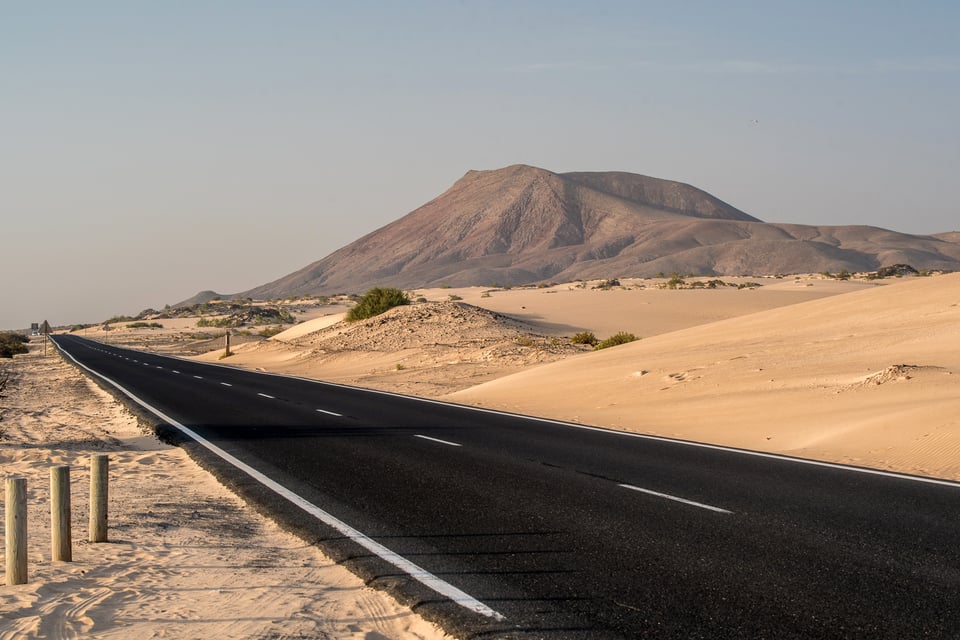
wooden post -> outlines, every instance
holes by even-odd
[[[91,459],[90,494],[89,542],[107,542],[107,516],[108,494],[108,454],[92,454]]]
[[[71,507],[70,482],[70,466],[57,466],[50,469],[51,512],[51,555],[53,561],[59,561],[72,562]]]
[[[228,329],[225,334],[225,348],[224,357],[227,357],[231,355],[230,348],[230,335],[231,335]]]
[[[6,535],[6,585],[15,585],[27,583],[27,536],[26,479],[22,478],[11,477],[6,479],[5,487]]]

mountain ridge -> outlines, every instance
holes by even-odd
[[[919,237],[870,226],[815,226],[764,222],[689,184],[618,171],[557,173],[526,165],[512,165],[497,170],[469,170],[446,191],[406,215],[288,275],[237,294],[243,297],[262,298],[361,292],[374,285],[413,288],[432,286],[517,285],[545,281],[608,277],[641,277],[673,272],[707,275],[759,275],[828,271],[870,271],[888,264],[907,263],[922,269],[960,269],[960,245],[953,232]]]

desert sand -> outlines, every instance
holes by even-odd
[[[362,323],[307,322],[264,342],[242,346],[226,363],[450,400],[456,402],[636,432],[951,479],[960,477],[960,273],[927,277],[843,281],[817,276],[774,278],[725,278],[732,285],[755,281],[761,287],[708,290],[663,290],[656,280],[625,281],[610,290],[594,288],[596,283],[504,290],[476,288],[420,290],[412,295],[436,302],[429,318],[414,305]],[[579,331],[593,331],[599,339],[621,330],[636,334],[640,341],[599,352],[574,348],[565,337]],[[501,314],[485,323],[455,310],[466,303]],[[219,360],[222,352],[212,352],[201,359]]]
[[[450,395],[450,400],[625,430],[950,479],[960,479],[960,273],[928,278],[909,278],[886,285],[700,325],[522,372]]]
[[[343,305],[320,306],[301,315],[302,322],[271,338],[237,345],[232,356],[224,357],[222,338],[190,341],[195,323],[165,323],[164,330],[88,330],[88,336],[153,350],[188,354],[206,346],[204,360],[431,397],[605,427],[950,479],[960,479],[960,275],[841,281],[819,276],[725,279],[735,284],[756,281],[760,288],[664,291],[657,280],[626,281],[608,290],[589,283],[510,289],[469,288],[414,291],[413,298],[427,300],[354,324],[341,323]],[[0,443],[4,473],[30,476],[32,496],[42,505],[49,465],[60,461],[74,466],[76,487],[83,487],[86,454],[107,449],[114,456],[115,486],[111,545],[78,544],[74,564],[50,564],[43,506],[31,512],[32,584],[3,590],[1,602],[9,637],[71,636],[238,637],[271,633],[361,637],[440,637],[440,632],[387,598],[371,591],[313,549],[264,522],[183,455],[138,432],[134,421],[111,399],[56,357],[40,358],[35,351],[12,362],[18,380],[3,402],[5,437]],[[637,334],[639,341],[600,351],[569,343],[570,335],[591,330],[599,339],[621,330]],[[83,491],[75,491],[76,537],[82,538]]]
[[[109,395],[52,352],[44,358],[39,344],[34,343],[30,352],[0,365],[12,377],[0,405],[0,468],[4,477],[25,477],[28,483],[29,584],[0,587],[0,639],[43,638],[413,638],[439,640],[447,635],[386,595],[365,586],[359,579],[315,549],[261,517],[199,467],[181,449],[170,447],[138,429],[137,420]],[[73,562],[50,562],[49,469],[57,465],[70,465],[72,485]],[[104,452],[110,455],[109,543],[87,543],[89,455]]]
[[[238,345],[230,358],[223,358],[223,348],[198,357],[204,360],[428,397],[439,397],[542,364],[562,360],[592,350],[570,344],[569,337],[580,331],[591,331],[601,339],[623,330],[643,338],[714,321],[876,286],[862,281],[840,281],[814,276],[790,278],[724,278],[731,285],[714,290],[663,290],[664,279],[623,280],[620,286],[600,290],[599,281],[530,288],[494,289],[479,287],[424,289],[409,292],[413,300],[426,300],[433,304],[397,308],[369,321],[350,324],[336,321],[343,317],[340,308],[297,325],[267,340]],[[738,289],[736,284],[763,283],[761,287]]]

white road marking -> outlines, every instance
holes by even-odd
[[[619,484],[620,487],[647,494],[682,503],[713,511],[721,513],[731,514],[731,511],[717,507],[689,500],[675,496],[646,489],[627,484]]]
[[[342,417],[342,414],[322,409],[316,409],[317,412],[322,412],[320,413],[328,414],[333,416]]]
[[[231,387],[232,387],[232,384],[224,382],[219,383],[224,386]]]
[[[171,369],[172,373],[176,374],[180,374],[180,371],[176,370],[172,370]]]
[[[275,399],[275,397],[267,394],[261,393],[256,394],[265,398],[271,399]]]
[[[198,375],[194,375],[193,377],[197,379],[203,379],[203,377]]]
[[[112,385],[142,407],[150,411],[169,424],[176,427],[215,454],[246,473],[265,486],[356,543],[407,574],[422,584],[461,606],[481,615],[500,621],[505,620],[504,616],[453,585],[432,574],[308,501],[292,491],[208,441],[198,434],[144,401],[113,380],[94,371],[74,358],[71,354],[67,353],[69,357],[81,367]]]
[[[417,434],[413,437],[415,437],[435,442],[451,446],[460,447],[464,445],[460,444],[431,437],[424,435]]]

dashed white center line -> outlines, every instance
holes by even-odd
[[[431,437],[424,435],[420,435],[418,434],[413,437],[415,437],[435,442],[451,446],[460,447],[464,445],[460,444]]]
[[[224,386],[231,387],[232,387],[232,384],[224,382],[219,383]]]
[[[197,379],[203,379],[203,377],[198,375],[194,375],[193,377]]]
[[[256,395],[270,399],[275,399],[275,397],[267,394],[261,393],[259,393]]]
[[[177,370],[172,370],[171,369],[172,373],[176,374],[180,374],[181,373]]]
[[[339,417],[342,417],[342,414],[322,409],[316,409],[317,412]]]
[[[619,484],[620,487],[674,501],[725,514],[731,514],[732,512],[728,510],[713,506],[658,492],[642,488],[627,484]]]

